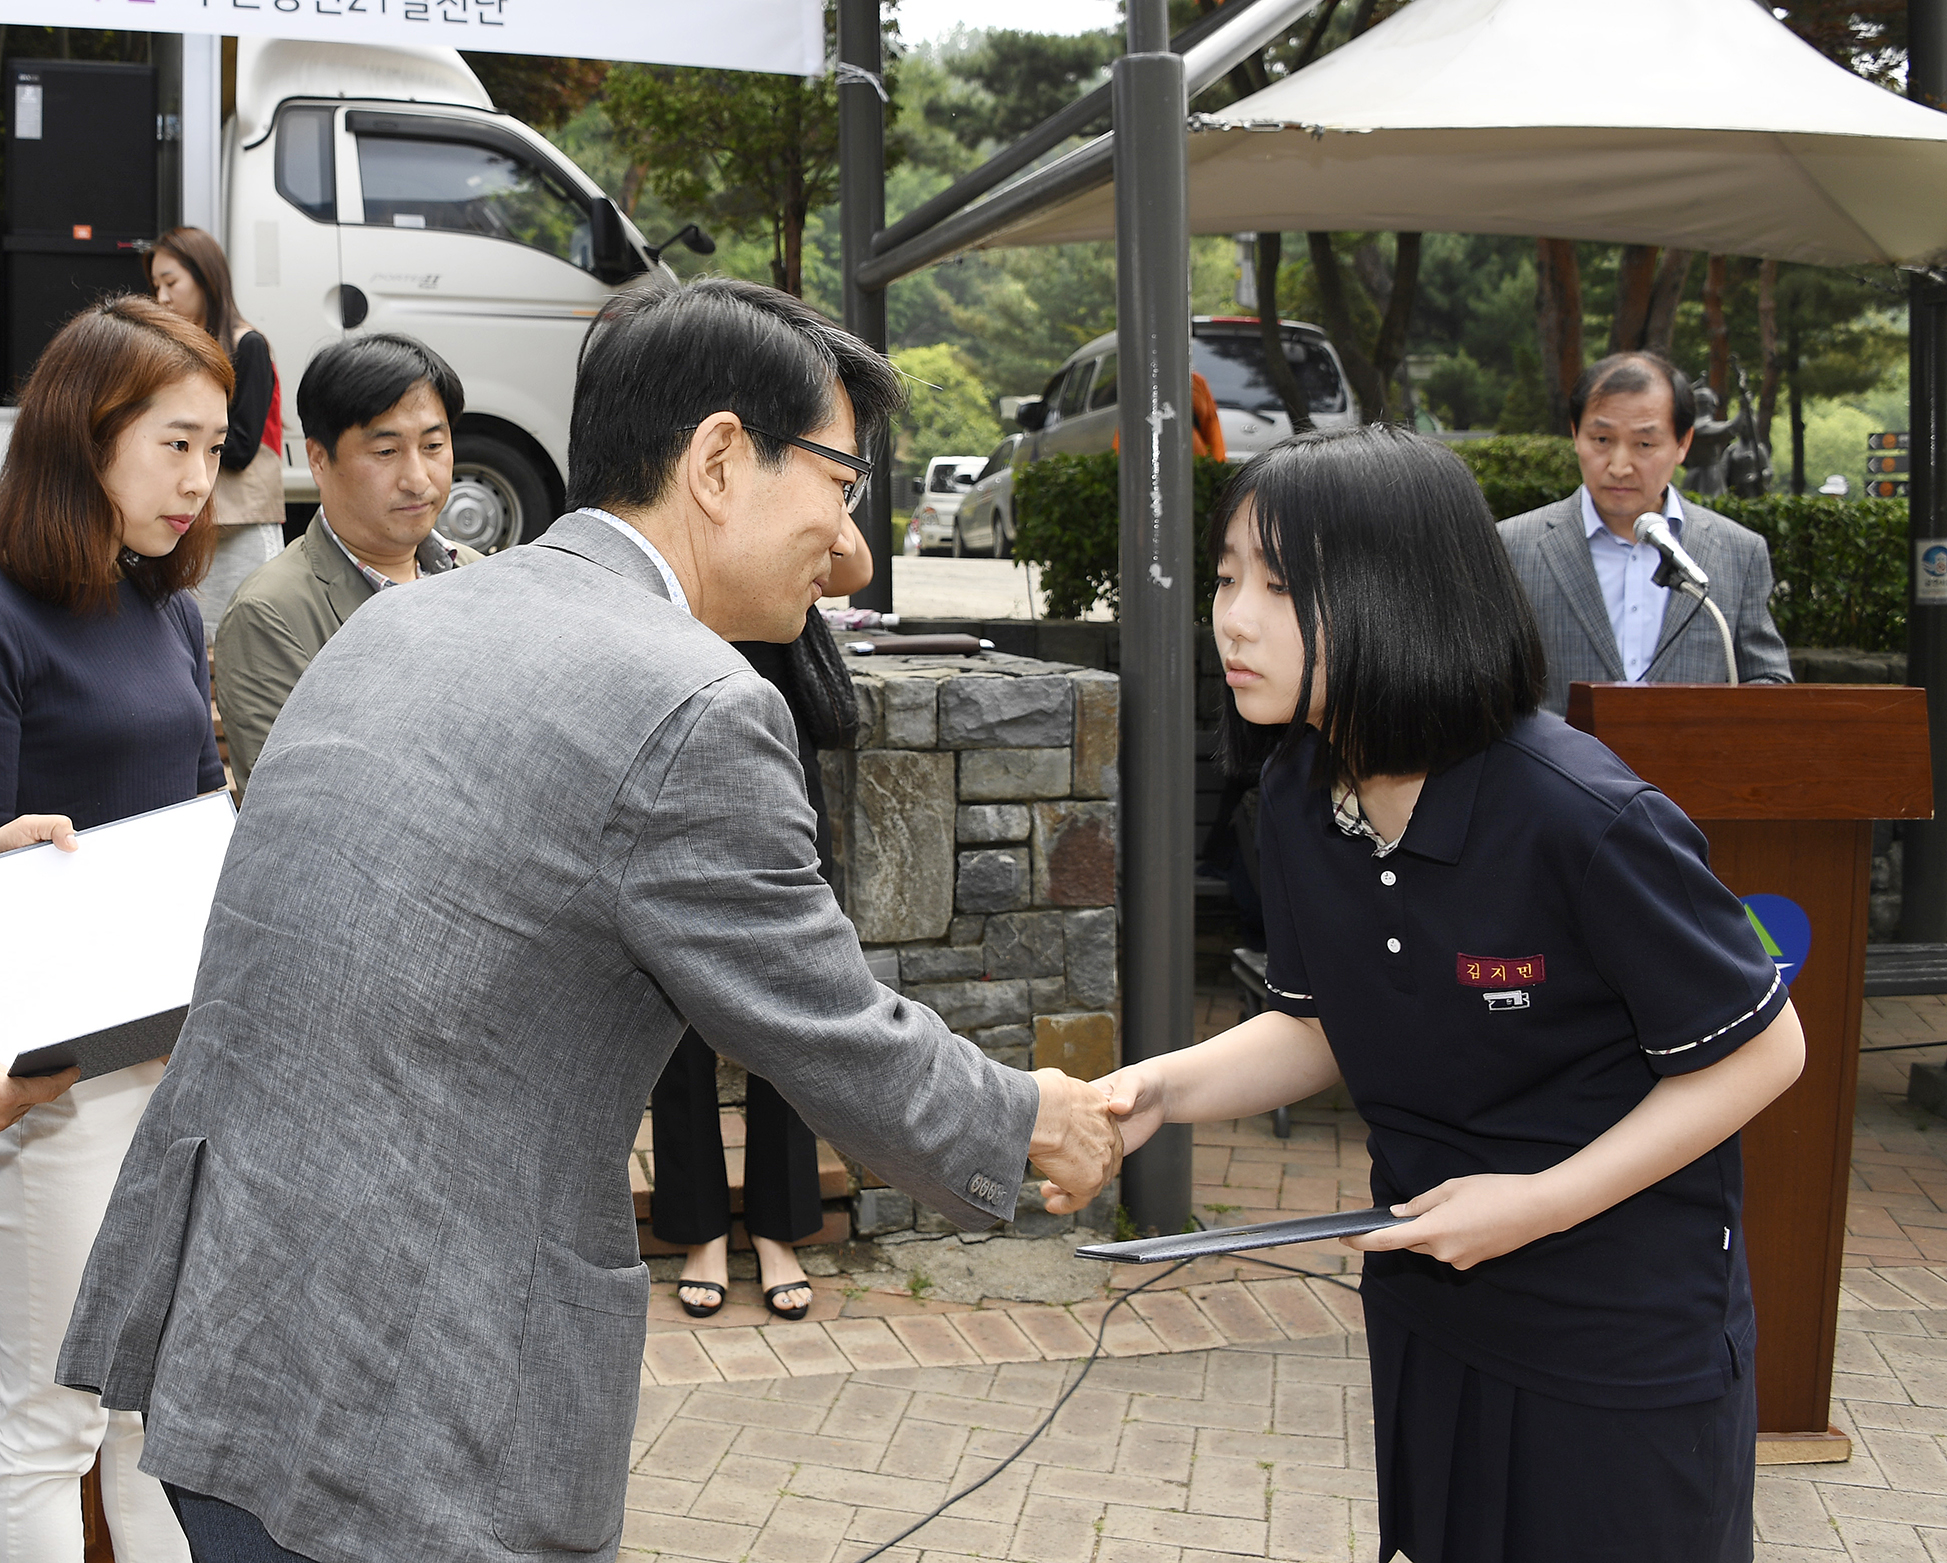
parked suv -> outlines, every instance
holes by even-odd
[[[1229,460],[1240,463],[1290,435],[1290,420],[1265,371],[1259,323],[1255,317],[1196,317],[1192,323],[1191,366],[1207,380],[1217,404]],[[1110,332],[1073,353],[1051,379],[1039,398],[1022,401],[1015,416],[1029,435],[1028,460],[1059,454],[1089,454],[1113,449],[1117,425],[1117,338]],[[1356,426],[1360,417],[1336,353],[1324,331],[1305,322],[1281,321],[1286,358],[1307,398],[1314,428],[1329,429]]]
[[[983,459],[978,456],[950,455],[931,458],[923,476],[914,480],[915,502],[909,530],[916,529],[919,537],[919,551],[923,553],[948,552],[958,555],[964,550],[956,544],[956,520],[963,502],[983,466]]]

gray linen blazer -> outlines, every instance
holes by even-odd
[[[777,1085],[819,1133],[964,1225],[1011,1214],[1039,1099],[1031,1076],[993,1063],[931,1013],[874,982],[851,927],[820,877],[793,724],[782,698],[727,643],[671,605],[648,557],[599,519],[566,516],[540,541],[367,602],[319,653],[289,699],[260,758],[216,894],[187,1025],[130,1150],[86,1272],[57,1376],[148,1417],[145,1471],[256,1513],[280,1545],[323,1563],[615,1557],[620,1532],[649,1295],[625,1168],[647,1095],[685,1025]]]
[[[1538,620],[1547,660],[1548,682],[1544,708],[1565,715],[1571,682],[1624,681],[1623,663],[1591,558],[1578,494],[1500,523],[1498,529]],[[1685,498],[1682,544],[1710,579],[1710,596],[1729,622],[1741,682],[1791,683],[1790,658],[1767,608],[1773,585],[1767,545],[1760,535]],[[1692,598],[1670,591],[1649,683],[1724,683],[1724,652],[1714,620]]]

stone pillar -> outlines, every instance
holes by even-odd
[[[980,658],[871,658],[853,664],[863,722],[855,750],[823,756],[823,776],[834,826],[840,899],[877,971],[897,970],[899,987],[1000,1063],[1027,1069],[1049,1064],[1088,1078],[1116,1066],[1119,1013],[1117,886],[1118,680],[1098,670],[990,653]],[[884,1235],[917,1223],[922,1231],[940,1229],[940,1218],[868,1186],[857,1215],[860,1235]],[[1042,1213],[1036,1200],[1016,1228],[1039,1235],[1074,1223]],[[1087,1224],[1107,1226],[1106,1209]]]

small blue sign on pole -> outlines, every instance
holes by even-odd
[[[1808,916],[1799,905],[1786,897],[1769,894],[1756,894],[1742,898],[1747,915],[1762,944],[1777,966],[1781,979],[1788,988],[1803,968],[1809,953],[1811,930]]]

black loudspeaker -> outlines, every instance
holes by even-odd
[[[7,67],[6,394],[11,399],[56,331],[75,312],[102,294],[145,290],[137,243],[155,237],[158,208],[157,74],[151,65],[91,62],[14,60]]]

